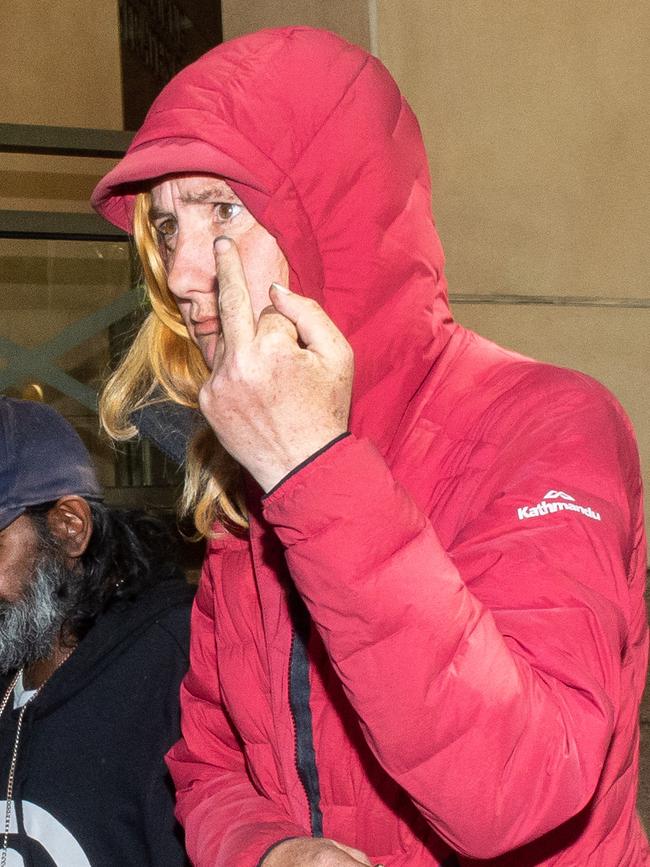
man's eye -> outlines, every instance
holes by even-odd
[[[219,202],[214,205],[216,219],[219,222],[226,222],[237,216],[241,211],[243,206],[241,204],[230,202]]]
[[[164,239],[168,239],[170,237],[175,233],[176,229],[176,225],[175,221],[171,219],[167,219],[161,223],[156,226],[156,230],[159,236]]]

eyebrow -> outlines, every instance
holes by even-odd
[[[202,203],[216,197],[214,196],[237,198],[234,192],[232,191],[222,182],[217,181],[201,190],[194,192],[185,193],[179,196],[180,201],[185,204]]]
[[[153,221],[158,220],[162,218],[173,217],[172,213],[162,210],[156,208],[152,206],[149,211],[149,220]]]
[[[239,202],[237,195],[222,182],[217,181],[200,190],[193,192],[185,193],[179,196],[179,201],[183,204],[200,204],[205,203],[217,197],[224,198],[229,201],[235,199]],[[174,217],[173,213],[164,210],[160,210],[152,206],[149,213],[150,220],[157,220],[163,217]]]

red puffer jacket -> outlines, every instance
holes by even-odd
[[[191,667],[182,691],[184,738],[169,755],[190,857],[204,867],[254,867],[274,841],[318,832],[358,848],[388,867],[423,867],[483,860],[492,865],[616,867],[650,865],[648,846],[635,813],[638,766],[638,710],[647,660],[647,625],[643,599],[645,558],[639,465],[631,426],[613,397],[586,376],[541,364],[502,349],[453,324],[447,305],[442,252],[431,218],[428,171],[417,122],[380,62],[328,33],[296,28],[255,34],[219,47],[177,76],[158,98],[123,162],[97,188],[94,204],[111,220],[128,228],[134,184],[177,171],[222,174],[281,246],[290,264],[292,289],[318,299],[356,351],[351,434],[322,452],[265,499],[250,486],[251,533],[242,539],[222,533],[210,546],[194,611]]]

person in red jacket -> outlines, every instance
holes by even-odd
[[[210,541],[193,614],[191,666],[182,688],[183,737],[168,756],[191,860],[204,867],[383,864],[387,867],[449,865],[624,867],[650,864],[650,850],[635,809],[639,744],[638,713],[647,662],[648,630],[643,598],[646,557],[638,455],[630,423],[612,395],[589,377],[508,352],[454,323],[448,307],[442,251],[431,216],[428,165],[416,119],[380,61],[332,34],[300,27],[257,32],[215,48],[175,77],[156,100],[124,159],[99,183],[92,201],[101,214],[136,236],[152,309],[131,349],[105,389],[102,414],[107,427],[118,439],[134,435],[133,411],[161,397],[201,409],[205,420],[188,453],[185,503]]]

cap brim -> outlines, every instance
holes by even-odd
[[[135,195],[145,187],[146,182],[169,175],[185,173],[201,173],[218,175],[255,188],[255,179],[234,159],[208,143],[196,139],[166,138],[140,144],[128,152],[118,165],[99,182],[91,196],[91,204],[105,219],[127,232],[131,232]]]
[[[26,506],[9,509],[0,509],[0,531],[5,529],[26,511]]]

